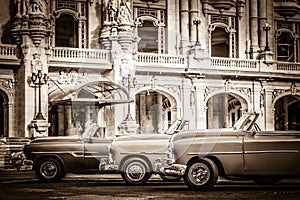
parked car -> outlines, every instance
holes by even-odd
[[[146,183],[150,179],[151,175],[156,173],[156,169],[155,160],[159,157],[165,157],[166,155],[167,145],[169,140],[172,135],[178,131],[183,129],[188,125],[188,121],[182,120],[178,120],[173,123],[165,133],[159,134],[134,134],[115,138],[111,145],[110,150],[110,160],[103,160],[98,168],[103,172],[117,169],[121,174],[124,181],[129,184],[133,185],[137,185]],[[162,174],[161,178],[166,181],[175,181],[180,179],[183,177],[166,176]]]
[[[100,160],[109,156],[109,147],[113,139],[107,139],[99,137],[97,130],[98,128],[94,123],[80,136],[68,136],[52,137],[34,138],[29,144],[25,145],[23,152],[17,152],[12,155],[12,163],[20,170],[30,170],[34,169],[38,178],[42,181],[49,182],[57,181],[66,175],[66,173],[99,173],[99,164]]]
[[[210,130],[202,130],[182,132],[173,135],[168,146],[168,151],[167,158],[170,162],[170,165],[161,167],[160,170],[163,175],[174,174],[184,175],[184,181],[191,189],[211,189],[217,182],[219,176],[229,179],[242,180],[254,180],[258,182],[276,182],[285,177],[300,177],[300,131],[260,131],[255,122],[259,114],[249,113],[245,113],[235,125],[232,129]]]

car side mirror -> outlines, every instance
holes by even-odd
[[[256,130],[252,130],[251,132],[251,136],[254,137],[256,134]]]

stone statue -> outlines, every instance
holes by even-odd
[[[103,11],[104,21],[107,22],[109,21],[109,8],[110,0],[103,0]]]
[[[30,9],[30,0],[24,0],[23,3],[23,15],[27,15]]]
[[[118,20],[121,23],[126,24],[131,23],[131,16],[130,3],[125,1],[126,0],[122,0],[120,6]]]
[[[31,7],[31,12],[35,14],[45,14],[46,12],[46,1],[44,0],[32,0]]]
[[[116,22],[117,14],[119,5],[118,7],[118,0],[112,0],[110,1],[109,2],[109,9],[110,21],[112,22]]]

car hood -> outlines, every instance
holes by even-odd
[[[60,142],[64,143],[67,142],[73,142],[81,140],[83,140],[80,136],[76,135],[72,136],[66,136],[50,137],[46,137],[36,138],[31,141],[31,143],[43,143]]]
[[[174,142],[175,141],[181,140],[184,139],[191,139],[203,137],[208,138],[213,138],[225,136],[236,136],[243,135],[246,133],[239,130],[236,130],[232,128],[225,128],[223,129],[209,129],[193,131],[184,131],[174,135],[171,140]]]
[[[172,136],[171,135],[163,134],[132,134],[130,135],[120,136],[114,139],[114,142],[125,141],[130,141],[137,140],[135,141],[146,140],[155,140],[168,139]]]
[[[167,145],[171,135],[163,134],[133,134],[135,135],[130,135],[118,137],[114,139],[111,146],[111,150],[116,153],[123,154],[141,154],[145,153],[150,154],[156,152],[154,153],[165,152],[167,149]]]

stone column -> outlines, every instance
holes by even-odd
[[[88,105],[89,106],[85,106],[84,110],[85,108],[84,119],[84,129],[87,130],[85,129],[89,127],[91,123],[90,112],[90,106]]]
[[[259,54],[257,53],[258,47],[258,31],[257,33],[258,27],[258,13],[257,15],[258,9],[257,9],[258,7],[257,0],[250,0],[250,30],[251,28],[250,36],[251,44],[250,46],[252,54],[252,58],[257,58],[255,57]]]
[[[207,122],[208,122],[207,126],[208,130],[209,128],[213,128],[213,120],[214,108],[212,100],[212,98],[210,98],[207,102],[207,109],[208,107],[207,112]]]
[[[265,130],[268,131],[273,131],[274,129],[274,115],[273,100],[272,95],[273,97],[273,89],[270,85],[270,87],[265,87],[265,106],[264,110],[265,124]]]
[[[254,91],[252,101],[252,110],[249,110],[250,112],[253,111],[257,113],[260,113],[259,117],[256,122],[261,129],[265,128],[264,127],[264,119],[262,114],[260,114],[264,112],[263,106],[264,106],[262,96],[263,89],[260,83],[258,82],[254,82],[253,85],[253,89]]]
[[[196,93],[195,105],[196,119],[196,128],[199,129],[206,129],[206,108],[204,96],[205,96],[205,87],[206,89],[205,81],[202,79],[198,79],[194,82]]]
[[[159,132],[162,131],[163,124],[161,123],[163,122],[162,115],[162,94],[160,94],[158,93],[156,97],[156,105],[157,103],[156,110],[156,123],[157,129]]]
[[[72,135],[73,127],[74,129],[72,122],[72,105],[66,104],[68,105],[65,105],[64,115],[65,119],[65,135],[67,136]]]
[[[167,52],[173,54],[177,54],[177,45],[173,45],[179,43],[179,39],[178,39],[180,22],[179,17],[179,0],[166,0],[168,1],[167,4],[168,13],[172,13],[173,14],[172,17],[168,17],[167,20],[168,27],[167,31],[167,39],[168,41],[166,45],[168,45],[167,48]]]
[[[260,5],[259,14],[259,22],[260,42],[259,40],[260,44],[260,49],[263,50],[266,45],[266,34],[264,30],[263,29],[264,26],[266,22],[266,7],[267,3],[265,2],[268,0],[260,0],[259,7]]]
[[[183,0],[185,1],[180,1],[180,7],[181,5],[180,12],[180,23],[181,41],[181,54],[185,55],[186,54],[190,44],[189,41],[189,1],[187,0]]]
[[[139,94],[140,98],[140,103],[139,107],[140,115],[140,121],[139,119],[140,123],[141,131],[143,134],[146,130],[146,126],[145,128],[147,120],[146,105],[146,94],[147,93],[143,92]]]
[[[57,112],[58,118],[57,122],[58,120],[57,128],[58,132],[57,135],[60,136],[64,136],[65,134],[65,129],[64,124],[65,126],[64,119],[65,121],[64,116],[64,106],[60,105],[58,105]]]
[[[223,114],[223,126],[221,127],[225,128],[229,127],[228,124],[229,126],[228,121],[229,121],[228,112],[228,94],[224,94],[223,103],[222,101],[223,105],[223,112],[222,110]]]
[[[283,97],[283,111],[284,117],[283,115],[284,119],[284,122],[283,120],[284,125],[284,129],[287,130],[288,130],[289,126],[288,121],[289,123],[288,115],[289,117],[288,106],[288,99],[287,97]]]
[[[196,3],[200,0],[190,0],[190,41],[192,44],[196,44],[195,43],[197,39],[196,37],[197,33],[195,33],[199,30],[196,29],[196,24],[195,26],[194,21],[198,16],[198,3]]]

